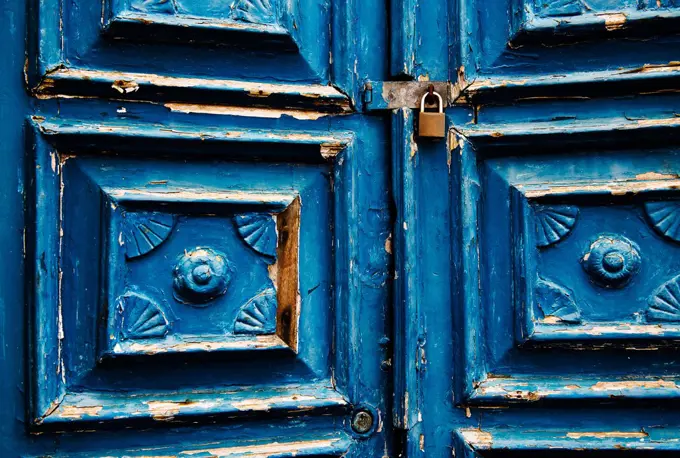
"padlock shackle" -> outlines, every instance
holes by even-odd
[[[439,101],[439,113],[443,113],[443,100],[441,96],[441,95],[434,91],[430,94],[429,92],[424,95],[421,100],[421,112],[425,112],[425,99],[426,99],[428,95],[433,95],[437,97]]]

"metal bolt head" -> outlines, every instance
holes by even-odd
[[[354,432],[358,434],[366,434],[371,431],[374,423],[374,419],[372,414],[370,411],[362,409],[354,412],[351,425]]]

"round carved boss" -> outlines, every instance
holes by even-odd
[[[175,298],[181,302],[197,306],[208,306],[206,303],[225,293],[232,276],[232,268],[225,254],[213,249],[199,247],[180,256],[173,272],[173,286]]]
[[[590,247],[589,251],[583,256],[583,267],[595,283],[603,287],[618,288],[625,286],[635,275],[639,271],[641,260],[638,246],[624,237],[616,235],[602,235]]]

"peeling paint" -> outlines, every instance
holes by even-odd
[[[491,434],[480,429],[464,429],[459,431],[467,443],[473,444],[477,448],[485,449],[491,447],[493,443],[493,438]]]
[[[137,92],[139,89],[139,85],[133,80],[117,80],[112,83],[112,88],[122,94],[125,94]]]
[[[661,325],[655,324],[644,325],[624,324],[587,324],[582,326],[581,330],[584,335],[597,336],[611,334],[646,335],[662,335],[665,331]]]
[[[193,450],[186,450],[182,452],[182,456],[201,456],[208,455],[212,457],[243,456],[243,455],[254,458],[267,458],[284,453],[291,453],[295,455],[299,452],[327,447],[331,447],[339,441],[338,439],[330,439],[326,440],[305,441],[287,442],[289,443],[274,442],[262,445],[249,445],[229,447],[208,448]]]
[[[180,407],[181,403],[177,402],[161,401],[150,401],[144,403],[147,404],[150,413],[155,420],[167,420],[171,419],[180,412]]]
[[[597,16],[604,19],[605,25],[606,30],[611,31],[621,29],[625,24],[627,20],[626,14],[622,13],[611,13],[607,14],[598,14]]]
[[[65,405],[61,405],[58,410],[58,414],[61,418],[72,419],[81,419],[86,416],[98,416],[104,406],[83,406]]]
[[[634,389],[671,389],[675,390],[679,388],[675,382],[658,379],[659,380],[641,381],[629,381],[599,382],[589,388],[594,391],[622,391]]]
[[[391,255],[392,253],[392,234],[388,234],[390,235],[386,238],[384,245],[384,248],[387,253]]]
[[[269,95],[278,93],[291,92],[310,94],[314,94],[319,97],[336,96],[339,92],[331,86],[320,85],[312,86],[306,85],[263,83],[238,80],[223,80],[166,76],[146,73],[114,72],[80,69],[62,69],[58,71],[73,78],[86,80],[109,79],[116,81],[130,81],[140,83],[146,83],[160,87],[184,87],[188,88],[197,86],[212,87],[235,87],[254,95],[265,94]]]
[[[302,403],[306,401],[313,401],[317,399],[316,397],[307,395],[286,395],[288,396],[283,396],[260,399],[250,399],[231,403],[232,406],[237,409],[243,411],[267,411],[271,409],[273,405],[279,404]],[[304,407],[302,404],[300,407]]]
[[[415,142],[415,137],[413,133],[411,133],[410,136],[410,151],[409,153],[411,158],[415,157],[418,151],[418,145],[416,141]]]
[[[174,112],[223,115],[245,117],[249,117],[273,119],[278,119],[284,116],[288,116],[300,120],[316,120],[329,115],[327,113],[305,110],[285,110],[260,108],[197,104],[175,103],[166,103],[164,106]]]
[[[652,181],[657,180],[661,180],[676,179],[680,178],[679,174],[671,174],[665,173],[667,174],[652,171],[636,175],[635,178],[643,181],[648,180]]]
[[[170,199],[177,202],[181,201],[202,202],[249,202],[268,203],[272,204],[291,200],[291,196],[284,194],[252,192],[228,191],[204,191],[191,189],[177,188],[170,185],[163,188],[156,188],[147,190],[143,189],[111,189],[109,195],[119,200],[130,199]]]
[[[630,194],[634,194],[646,191],[680,189],[680,179],[668,179],[650,180],[632,181],[616,181],[608,183],[596,184],[570,185],[553,185],[549,187],[528,190],[525,194],[528,198],[534,198],[552,195],[563,195],[581,192],[596,193],[608,193],[615,196]]]
[[[542,319],[540,321],[541,323],[548,324],[558,324],[563,322],[563,321],[560,317],[552,315],[547,315]]]
[[[51,167],[52,171],[55,172],[56,172],[57,164],[57,153],[53,151],[51,153],[50,151]]]
[[[620,431],[591,432],[590,432],[586,431],[587,432],[571,432],[567,433],[566,437],[573,439],[592,438],[600,439],[623,438],[629,438],[627,439],[636,438],[643,439],[649,437],[649,434],[643,431],[628,432]]]
[[[172,352],[184,353],[197,352],[211,352],[227,350],[265,349],[270,348],[284,348],[288,346],[282,339],[275,335],[260,335],[237,340],[218,342],[207,342],[198,335],[195,342],[188,337],[175,344],[164,342],[158,344],[129,342],[123,347],[120,343],[113,347],[113,353],[127,354],[130,353],[150,355]]]
[[[278,83],[265,83],[223,79],[168,76],[149,73],[122,72],[68,68],[61,67],[45,75],[36,90],[37,98],[66,97],[87,97],[72,93],[64,93],[64,89],[73,90],[69,83],[76,82],[82,87],[110,86],[119,97],[138,92],[151,101],[158,94],[177,89],[199,89],[203,91],[214,91],[221,94],[244,94],[254,99],[266,100],[275,95],[283,96],[293,99],[298,99],[298,103],[291,103],[291,105],[305,105],[312,108],[321,102],[334,107],[341,112],[352,112],[349,99],[334,87],[325,85],[313,85]]]

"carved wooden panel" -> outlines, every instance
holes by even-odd
[[[641,197],[637,203],[629,198],[607,198],[588,185],[565,182],[548,189],[530,186],[513,187],[514,199],[513,214],[524,216],[515,238],[521,245],[523,264],[517,266],[523,281],[515,287],[524,293],[517,304],[525,320],[520,339],[539,340],[565,339],[606,340],[615,338],[638,339],[663,339],[680,337],[675,271],[680,268],[672,255],[676,247],[666,235],[673,232],[676,200],[647,200]],[[660,178],[661,183],[654,191],[671,190],[675,185],[673,181],[662,183],[672,177],[639,174],[628,185],[643,189],[649,185],[647,178]],[[554,204],[530,204],[546,199],[561,202]],[[666,252],[667,256],[659,257],[652,253]],[[599,200],[604,204],[593,204]]]
[[[458,80],[463,99],[482,103],[492,100],[544,97],[556,98],[579,96],[585,97],[636,92],[638,88],[647,92],[672,88],[680,73],[673,51],[679,44],[677,33],[680,16],[680,5],[674,0],[650,1],[616,0],[583,1],[579,0],[536,0],[488,2],[477,0],[465,0],[459,9],[461,34],[455,61],[461,65],[452,70],[452,80]]]
[[[109,10],[109,27],[118,22],[134,22],[150,24],[164,24],[178,28],[185,20],[185,26],[208,27],[217,30],[221,28],[247,32],[269,32],[273,34],[286,34],[286,30],[279,25],[286,13],[289,6],[278,0],[251,0],[196,2],[188,0],[104,0]]]
[[[239,416],[270,412],[347,413],[345,370],[352,370],[346,327],[356,302],[333,306],[347,296],[353,274],[332,267],[354,258],[350,224],[363,206],[356,198],[352,135],[287,131],[209,130],[179,125],[168,131],[151,125],[125,126],[37,118],[28,124],[34,152],[28,248],[34,263],[32,306],[33,326],[32,422],[36,425],[94,422],[101,424],[133,420],[178,421],[200,417]],[[267,165],[249,160],[255,150]]]
[[[459,206],[454,213],[454,227],[458,227],[461,290],[455,301],[463,306],[463,348],[459,399],[465,404],[528,402],[574,399],[606,400],[612,397],[648,399],[677,398],[680,393],[673,353],[680,338],[678,314],[680,251],[676,235],[676,209],[680,200],[676,150],[666,143],[643,152],[625,147],[627,139],[657,129],[660,124],[672,134],[678,124],[675,120],[640,123],[614,118],[583,126],[578,122],[548,122],[525,125],[499,124],[465,128],[452,157],[458,158]],[[597,142],[598,149],[593,151],[591,142]]]
[[[281,51],[298,51],[298,46],[294,37],[295,32],[291,27],[300,2],[282,2],[278,0],[225,0],[206,2],[198,2],[190,0],[104,0],[106,22],[104,26],[104,33],[116,39],[152,42],[180,42],[210,44],[233,44],[245,52],[250,48],[260,48]]]
[[[680,14],[677,9],[680,5],[676,0],[642,1],[620,0],[607,0],[591,2],[585,2],[581,0],[547,1],[538,0],[525,2],[526,22],[523,29],[530,33],[552,28],[558,35],[562,31],[565,36],[592,33],[600,29],[611,32],[622,29],[630,29],[643,26],[648,26],[653,23],[658,26],[670,20],[677,20]],[[656,35],[664,30],[655,30]],[[645,33],[652,33],[650,29]]]
[[[225,200],[216,205],[207,204],[203,209],[193,201],[197,213],[181,215],[135,208],[147,204],[143,199],[157,197],[150,193],[146,195],[127,195],[127,191],[118,191],[109,203],[111,228],[109,234],[109,251],[111,258],[109,303],[116,305],[109,308],[107,328],[103,333],[107,353],[151,353],[172,351],[214,351],[222,349],[289,348],[295,351],[299,302],[297,289],[300,204],[299,196],[247,194],[231,197],[227,195],[210,197]],[[244,198],[255,201],[273,199],[262,205],[265,210],[242,213]],[[147,288],[144,284],[167,285],[159,290]],[[202,213],[223,210],[227,214]],[[168,201],[161,204],[170,205],[173,199],[170,195]],[[278,278],[279,271],[290,278]],[[121,169],[121,176],[125,176],[127,169]],[[181,205],[190,212],[191,207]]]
[[[0,456],[234,456],[331,457],[391,454],[391,428],[389,424],[389,328],[390,254],[384,246],[390,232],[389,173],[383,119],[359,115],[363,81],[385,77],[389,31],[386,4],[378,0],[10,0],[0,8],[2,79],[0,146],[12,178],[4,181],[5,247],[10,261],[0,280],[1,373],[7,399],[1,408]]]
[[[77,4],[62,0],[40,0],[32,11],[29,57],[26,68],[29,83],[37,96],[43,98],[66,95],[169,102],[197,106],[219,104],[261,106],[340,112],[350,110],[349,98],[341,91],[329,86],[332,65],[345,65],[344,52],[337,51],[334,59],[329,58],[334,47],[347,48],[345,22],[339,20],[331,36],[332,10],[339,17],[350,13],[351,6],[318,0],[215,0],[207,2],[195,0],[83,0]],[[345,85],[348,93],[359,89]],[[345,77],[337,77],[337,84],[343,84]]]
[[[676,7],[680,6],[676,0],[666,0],[652,1],[646,0],[642,1],[634,0],[606,0],[586,3],[582,0],[572,0],[550,1],[536,0],[533,2],[529,2],[526,6],[533,9],[533,14],[538,17],[577,17],[590,16],[595,17],[615,13],[625,14],[623,13],[633,14],[636,12],[655,12],[659,14]]]

